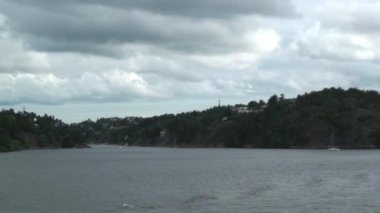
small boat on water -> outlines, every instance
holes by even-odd
[[[123,145],[121,145],[120,144],[119,149],[123,149],[121,148],[126,147],[130,145],[127,143]]]
[[[340,149],[336,147],[331,147],[327,149],[330,151],[340,151]]]
[[[335,136],[334,132],[331,132],[330,139],[330,145],[328,149],[330,151],[340,151],[340,149],[338,147],[334,146],[334,142]]]

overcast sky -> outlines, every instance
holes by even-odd
[[[199,0],[184,1],[172,0],[0,0],[0,107],[20,110],[24,105],[28,111],[51,114],[68,122],[75,122],[89,118],[94,119],[105,116],[117,116],[122,117],[130,115],[145,116],[207,108],[217,104],[219,97],[223,104],[246,103],[250,100],[266,99],[273,94],[285,94],[288,98],[306,92],[332,86],[346,88],[352,87],[380,90],[380,1],[368,0],[351,1],[347,0]]]

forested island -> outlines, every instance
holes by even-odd
[[[266,101],[251,101],[246,105],[240,104],[233,106],[216,106],[203,111],[195,111],[177,114],[168,114],[146,118],[136,117],[114,118],[102,118],[95,121],[89,120],[74,124],[67,124],[51,116],[46,115],[41,116],[25,111],[4,110],[0,112],[0,151],[13,151],[22,149],[41,148],[67,148],[84,147],[88,144],[102,143],[123,145],[146,146],[181,147],[273,148],[325,148],[333,145],[340,148],[380,148],[380,94],[376,91],[365,91],[354,88],[345,90],[340,88],[329,88],[321,91],[306,93],[295,98],[286,98],[282,95],[274,95]]]

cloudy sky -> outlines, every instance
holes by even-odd
[[[195,0],[187,1],[165,0],[0,0],[0,107],[20,110],[24,107],[29,111],[52,114],[68,122],[74,122],[89,118],[94,119],[104,116],[123,116],[132,115],[143,116],[208,108],[217,104],[219,97],[223,104],[246,103],[250,100],[266,99],[273,94],[284,94],[289,97],[326,87],[358,88],[380,90],[380,2],[372,0],[321,0],[317,1],[301,0]]]

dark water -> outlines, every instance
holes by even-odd
[[[192,149],[143,148],[127,147],[122,149],[112,146],[101,146],[90,149],[72,150],[50,150],[26,151],[0,154],[0,213],[101,213],[156,212],[168,213],[175,212],[227,212],[341,212],[380,212],[380,151],[360,151],[290,150]]]

